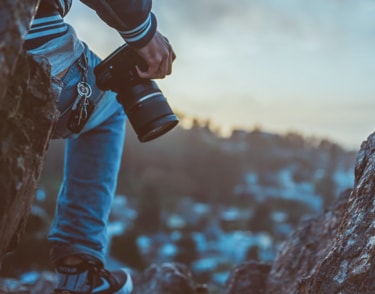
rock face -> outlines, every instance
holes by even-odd
[[[372,134],[362,145],[357,157],[355,172],[355,183],[352,190],[344,192],[338,199],[334,206],[318,217],[302,222],[290,237],[282,246],[267,276],[256,274],[257,283],[264,285],[262,292],[247,285],[254,284],[248,281],[241,286],[236,280],[243,281],[238,275],[246,276],[252,279],[255,266],[260,273],[264,265],[244,264],[237,266],[233,271],[228,284],[227,293],[276,293],[280,294],[301,293],[375,293],[375,187],[375,134]]]
[[[3,0],[0,4],[0,196],[0,264],[5,253],[17,244],[19,239],[23,232],[39,179],[41,168],[54,122],[56,121],[57,115],[49,77],[49,68],[40,60],[36,61],[32,57],[22,53],[24,40],[30,26],[31,21],[36,11],[38,0]]]
[[[35,13],[38,0],[2,0],[0,3],[0,64],[1,68],[0,73],[0,105],[3,100],[2,100],[8,86],[9,81],[12,80],[12,76],[15,68],[17,59],[22,50],[24,39],[29,29],[32,17]]]
[[[317,263],[316,268],[310,275],[303,279],[298,287],[298,293],[375,293],[375,184],[375,135],[373,134],[362,145],[357,160],[355,171],[355,182],[353,191],[350,194],[347,202],[342,211],[341,220],[333,241],[326,245],[330,245],[329,252]]]
[[[24,54],[20,54],[13,76],[9,83],[5,94],[0,105],[0,235],[0,261],[6,252],[16,246],[23,232],[36,191],[44,158],[52,132],[53,126],[58,117],[49,76],[49,68],[44,60],[37,60],[31,56]]]
[[[272,266],[267,283],[267,293],[311,293],[309,292],[300,292],[299,287],[301,282],[316,271],[319,264],[327,255],[333,246],[340,226],[342,221],[342,217],[346,207],[347,201],[350,191],[342,193],[332,209],[328,210],[322,215],[316,218],[302,222],[298,228],[283,245],[280,250],[277,257]],[[313,293],[326,293],[324,292],[310,292]]]

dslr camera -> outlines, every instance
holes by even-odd
[[[140,142],[146,142],[154,139],[166,133],[178,124],[178,118],[173,112],[166,99],[161,91],[153,80],[139,78],[135,68],[136,64],[141,70],[147,70],[147,63],[131,48],[126,43],[116,50],[95,67],[94,72],[96,76],[96,82],[98,87],[103,90],[111,90],[117,93],[117,100],[122,106],[129,119],[130,122],[137,135]]]

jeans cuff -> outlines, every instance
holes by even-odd
[[[79,255],[82,256],[88,256],[88,259],[94,259],[101,263],[103,266],[104,264],[104,258],[103,254],[89,248],[84,248],[80,246],[77,246],[65,244],[53,244],[51,249],[50,252],[50,259],[53,265],[56,265],[62,259],[67,257]]]

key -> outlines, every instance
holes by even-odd
[[[86,123],[93,112],[94,110],[94,106],[92,102],[84,96],[85,97],[80,97],[80,99],[75,108],[74,110],[72,106],[70,115],[67,124],[67,128],[73,132],[76,133],[80,132],[83,128]]]
[[[92,113],[94,109],[94,105],[88,98],[91,96],[92,92],[90,85],[85,82],[81,82],[77,84],[77,91],[78,95],[71,108],[71,112],[67,124],[67,128],[71,131],[75,133],[80,132],[88,120]]]
[[[78,95],[76,99],[73,104],[71,109],[73,110],[77,109],[78,104],[81,100],[82,97],[85,97],[87,100],[92,94],[92,90],[90,86],[90,85],[85,82],[81,82],[77,84],[77,91]]]

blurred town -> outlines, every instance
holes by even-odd
[[[195,120],[190,129],[179,127],[163,137],[148,143],[140,143],[129,126],[117,191],[110,219],[109,233],[111,240],[108,250],[109,262],[125,264],[135,272],[143,270],[152,264],[173,261],[188,265],[197,281],[219,287],[223,286],[233,266],[250,259],[266,262],[272,262],[280,245],[298,224],[301,220],[316,216],[331,204],[340,193],[353,186],[356,151],[346,150],[336,144],[325,139],[309,138],[293,132],[281,135],[265,132],[259,127],[250,131],[236,130],[228,137],[219,136],[208,123]],[[5,259],[0,276],[33,279],[39,271],[52,270],[48,258],[47,236],[62,175],[64,141],[59,140],[51,142],[42,177],[25,235],[17,250]]]

